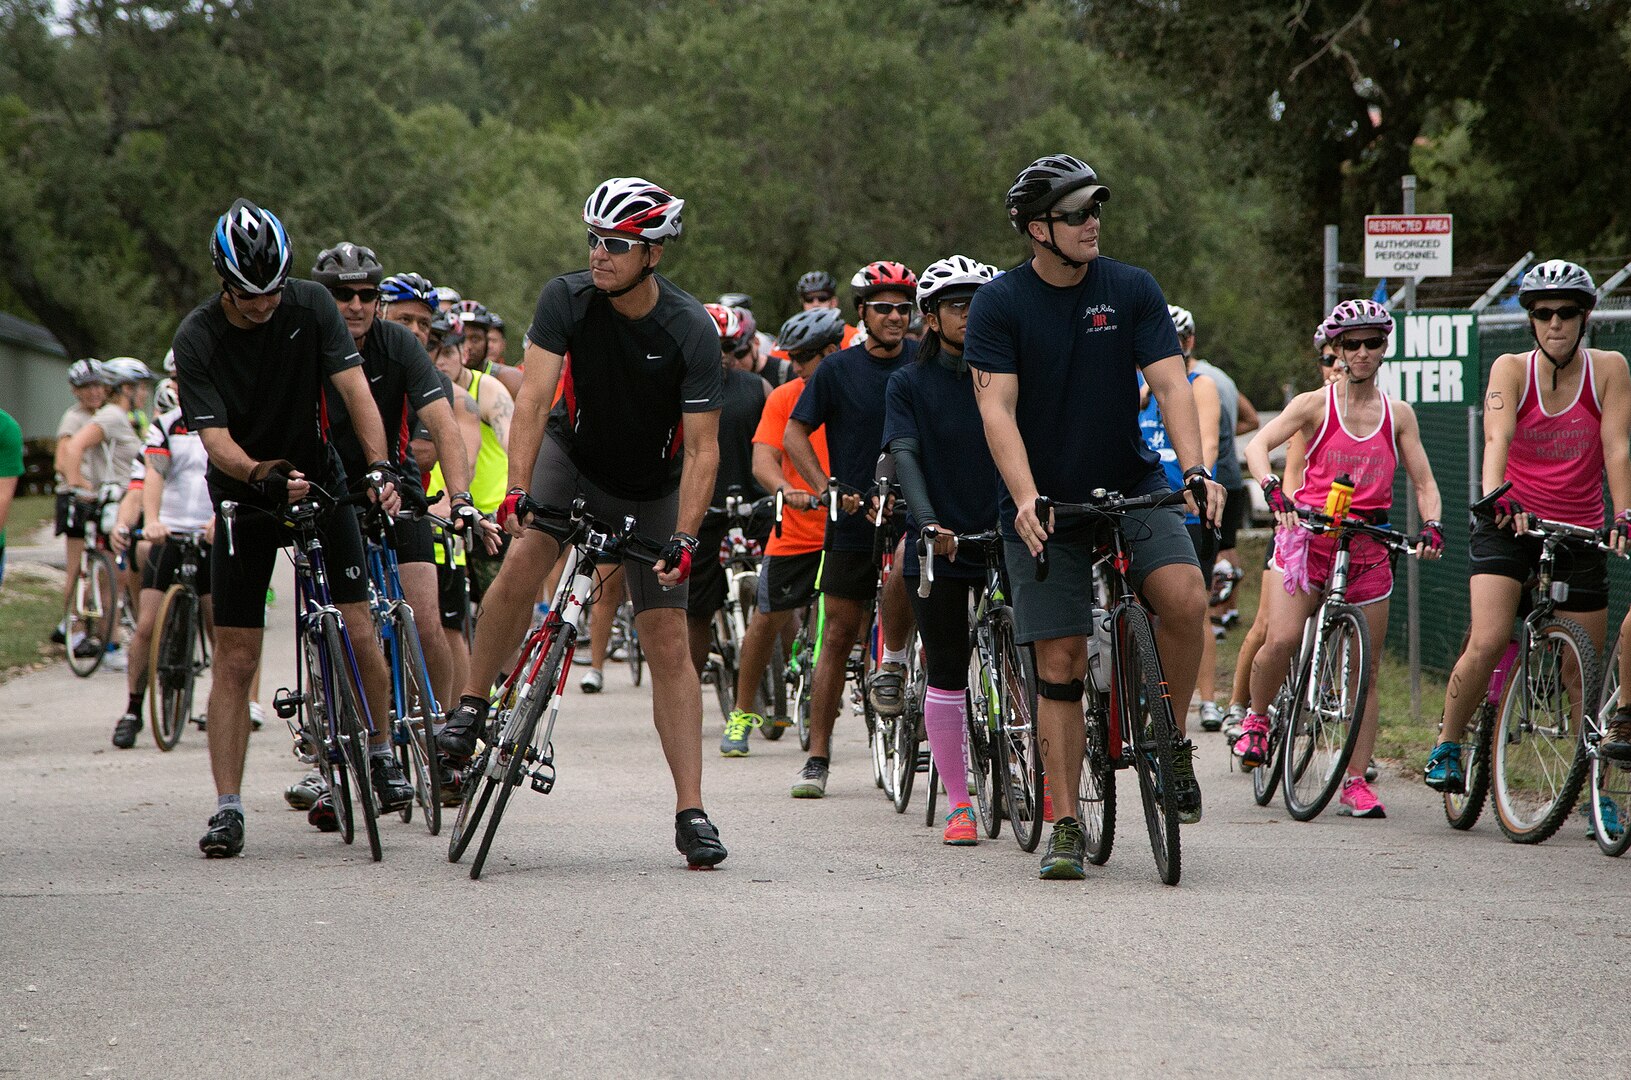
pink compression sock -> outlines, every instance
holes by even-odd
[[[939,772],[951,808],[969,804],[964,739],[966,719],[965,691],[961,690],[944,690],[928,687],[925,695],[924,722],[933,760]]]

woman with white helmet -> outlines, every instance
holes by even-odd
[[[65,446],[88,425],[107,400],[108,388],[100,362],[90,357],[70,363],[66,373],[75,401],[64,413],[57,428],[54,464],[56,479],[55,535],[65,536],[67,577],[64,598],[65,607],[74,594],[85,535],[84,524],[94,507],[87,501],[90,493],[76,489],[68,483],[63,461]],[[65,621],[52,630],[51,641],[61,644],[66,643]]]
[[[1418,508],[1425,522],[1416,554],[1435,559],[1442,552],[1441,502],[1412,408],[1383,394],[1376,380],[1394,324],[1389,310],[1368,299],[1338,303],[1326,320],[1324,330],[1347,362],[1347,380],[1297,396],[1247,447],[1247,461],[1278,521],[1273,580],[1262,592],[1267,609],[1266,636],[1252,667],[1250,708],[1233,749],[1248,769],[1265,764],[1267,753],[1267,711],[1302,640],[1304,624],[1322,603],[1337,552],[1334,536],[1315,536],[1299,525],[1298,508],[1323,509],[1333,484],[1344,480],[1353,486],[1349,512],[1381,525],[1387,521],[1396,471],[1402,465],[1415,487]],[[1376,540],[1361,535],[1352,543],[1347,600],[1365,612],[1372,641],[1385,637],[1393,579],[1391,553]],[[1371,665],[1366,703],[1340,797],[1339,813],[1362,818],[1383,818],[1386,812],[1364,776],[1375,743],[1380,701],[1374,690],[1378,665]],[[1307,463],[1298,489],[1288,492],[1270,468],[1269,454],[1300,431],[1307,440]]]
[[[1585,268],[1564,260],[1550,260],[1530,269],[1520,284],[1518,299],[1528,316],[1536,347],[1525,354],[1505,353],[1492,364],[1484,401],[1482,487],[1486,494],[1510,481],[1511,490],[1495,502],[1496,520],[1474,522],[1471,538],[1471,633],[1450,679],[1440,737],[1424,770],[1427,785],[1445,793],[1464,791],[1467,750],[1460,741],[1508,641],[1525,583],[1538,567],[1539,539],[1523,536],[1531,516],[1598,529],[1605,527],[1602,490],[1605,474],[1615,513],[1612,544],[1623,552],[1631,509],[1631,461],[1627,457],[1631,430],[1631,374],[1621,353],[1586,348],[1584,342],[1597,288]],[[1600,650],[1607,632],[1607,558],[1601,550],[1572,544],[1557,562],[1556,579],[1568,584],[1568,594],[1556,607],[1584,627]],[[1617,713],[1608,749],[1631,756],[1631,717]]]
[[[964,744],[970,641],[968,618],[970,590],[982,584],[986,567],[977,554],[958,557],[955,535],[981,532],[997,525],[997,472],[988,447],[963,348],[969,308],[979,287],[997,276],[996,269],[959,254],[931,264],[919,278],[916,299],[927,328],[915,360],[890,375],[885,397],[884,445],[894,456],[898,478],[910,512],[902,570],[926,655],[927,685],[924,702],[924,725],[932,757],[946,788],[948,809],[943,837],[945,844],[964,846],[976,844],[977,829],[967,790]],[[920,534],[934,550],[933,584],[927,597],[918,595],[922,572],[918,544]]]

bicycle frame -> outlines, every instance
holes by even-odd
[[[407,671],[402,652],[405,644],[401,639],[396,615],[399,609],[413,610],[402,592],[397,555],[390,529],[382,531],[386,542],[368,541],[366,548],[371,587],[370,598],[374,621],[391,677],[392,722],[406,717],[408,712]],[[429,693],[427,722],[432,722],[443,713],[432,687],[426,682]],[[416,651],[420,670],[428,673],[422,642],[415,636],[410,646]]]

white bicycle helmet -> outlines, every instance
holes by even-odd
[[[1322,325],[1326,340],[1334,342],[1346,331],[1362,329],[1376,329],[1390,335],[1394,326],[1393,316],[1384,306],[1370,299],[1340,301],[1330,313]]]
[[[102,366],[109,386],[117,386],[130,383],[155,381],[156,375],[140,360],[130,357],[116,357],[104,362]]]
[[[952,290],[961,293],[971,293],[980,286],[994,279],[997,274],[996,268],[961,255],[955,255],[930,264],[918,279],[916,299],[920,309],[925,315],[931,313],[940,295]]]
[[[166,378],[158,384],[153,397],[155,415],[161,415],[179,407],[179,398],[177,384],[173,378]]]
[[[165,375],[174,378],[178,373],[178,368],[173,347],[166,352],[162,365]]]
[[[606,180],[593,191],[584,204],[583,220],[589,226],[632,235],[653,243],[661,243],[670,238],[679,236],[682,230],[681,216],[684,202],[656,184],[639,177],[620,177]]]
[[[1550,260],[1533,267],[1524,276],[1518,294],[1519,304],[1527,310],[1539,299],[1545,296],[1556,296],[1574,299],[1587,309],[1594,307],[1597,296],[1596,286],[1590,274],[1582,266],[1563,260]]]
[[[1175,305],[1168,305],[1168,312],[1180,340],[1193,335],[1195,331],[1195,321],[1192,313],[1185,308]]]
[[[87,358],[76,361],[69,366],[66,375],[72,387],[80,387],[92,385],[107,385],[101,364],[98,360]]]

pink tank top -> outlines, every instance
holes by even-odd
[[[1357,437],[1346,428],[1337,405],[1336,385],[1324,388],[1327,397],[1324,420],[1309,445],[1303,483],[1294,496],[1294,501],[1304,506],[1322,510],[1333,481],[1344,474],[1353,481],[1355,491],[1350,505],[1355,511],[1375,512],[1389,509],[1392,504],[1392,492],[1397,463],[1392,400],[1383,394],[1384,414],[1377,428],[1366,436]]]
[[[1542,402],[1537,376],[1538,350],[1529,353],[1524,395],[1518,408],[1515,432],[1508,452],[1505,479],[1512,482],[1512,495],[1524,509],[1543,518],[1591,528],[1602,528],[1605,516],[1603,494],[1604,461],[1601,437],[1601,407],[1595,390],[1594,373],[1589,350],[1582,350],[1584,362],[1579,391],[1572,403],[1557,415],[1547,413]]]

